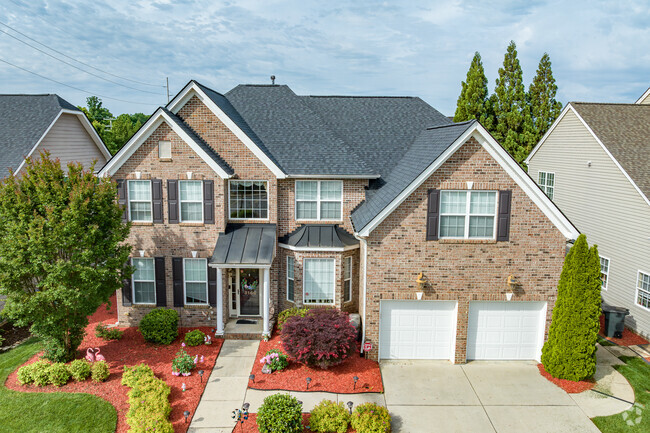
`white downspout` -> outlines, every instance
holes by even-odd
[[[360,261],[362,260],[363,265],[362,286],[363,297],[362,314],[362,335],[361,348],[360,352],[363,353],[363,347],[365,342],[366,334],[366,316],[367,294],[367,239],[358,235],[358,233],[354,233],[354,237],[360,241],[363,245],[363,255],[360,254]]]

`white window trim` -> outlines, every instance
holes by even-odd
[[[178,210],[179,222],[182,223],[184,222],[189,223],[204,223],[204,199],[205,201],[203,186],[203,181],[199,180],[188,179],[186,180],[178,180],[178,200],[179,205]],[[201,186],[201,201],[200,199],[201,216],[200,220],[191,220],[187,221],[183,220],[182,215],[182,203],[200,203],[196,200],[181,200],[181,182],[199,182]]]
[[[287,256],[286,267],[286,300],[290,302],[295,303],[295,295],[296,291],[295,282],[295,258],[290,256]],[[289,282],[291,279],[294,283],[294,299],[289,299]],[[293,259],[293,274],[294,272],[293,278],[289,278],[289,272],[288,274],[289,265],[289,261]]]
[[[352,302],[352,285],[353,265],[352,256],[348,256],[343,259],[344,260],[343,267],[343,293],[344,303],[348,303]],[[345,264],[347,261],[349,264],[349,268],[350,274],[349,278],[345,278]],[[348,300],[346,297],[346,283],[348,280],[350,283],[350,296]]]
[[[144,257],[134,257],[130,259],[133,266],[133,260],[149,260],[153,263],[154,279],[152,280],[137,280],[139,282],[154,282],[154,302],[152,303],[140,302],[136,302],[135,289],[135,285],[136,281],[134,278],[131,278],[132,303],[132,304],[143,305],[157,305],[156,286],[155,262],[154,258]]]
[[[339,222],[343,221],[343,202],[344,188],[343,181],[339,180],[327,180],[305,179],[295,180],[294,187],[294,212],[296,221],[334,221]],[[321,219],[321,202],[333,203],[338,201],[330,200],[321,200],[321,182],[338,182],[341,186],[341,199],[337,202],[340,202],[340,212],[341,218],[337,219]],[[297,199],[297,182],[317,182],[317,196],[315,200]],[[317,205],[317,215],[316,219],[308,218],[298,218],[298,202],[312,202],[316,201]]]
[[[153,197],[152,184],[151,180],[145,179],[132,179],[128,180],[126,186],[127,190],[128,212],[128,220],[134,222],[142,222],[149,223],[153,222]],[[129,184],[134,181],[137,182],[148,182],[150,191],[151,200],[132,200],[130,192]],[[132,201],[134,203],[150,203],[150,210],[151,218],[147,220],[133,220],[131,214],[131,205]]]
[[[604,273],[607,277],[606,279],[606,283],[600,287],[604,290],[608,289],[609,280],[609,276],[611,267],[611,260],[605,256],[599,255],[599,258],[607,260],[607,271],[608,272]],[[602,270],[602,265],[601,268],[601,274],[603,273]]]
[[[467,193],[466,200],[466,209],[464,214],[451,214],[453,213],[444,214],[440,211],[442,204],[442,196],[440,196],[438,206],[439,206],[438,217],[438,233],[441,234],[441,226],[442,216],[464,216],[465,218],[464,237],[439,236],[439,239],[491,240],[495,240],[497,230],[499,203],[499,191],[493,190],[440,190],[441,194],[444,192],[463,192]],[[472,192],[495,192],[495,209],[494,214],[470,214],[471,196]],[[470,216],[494,216],[493,233],[491,237],[469,237]]]
[[[634,305],[647,311],[650,311],[650,308],[646,307],[645,306],[638,303],[638,293],[640,289],[639,285],[640,281],[641,274],[647,275],[650,276],[650,273],[640,270],[638,270],[637,275],[636,287],[635,292]]]
[[[552,200],[554,199],[555,183],[555,172],[551,172],[542,170],[539,170],[537,176],[538,184],[544,193],[545,194]],[[549,185],[548,182],[548,175],[552,173],[553,177],[554,181],[553,180],[553,185]],[[540,183],[540,176],[541,172],[545,174],[545,180],[546,180],[544,184]],[[548,189],[549,187],[553,188],[553,195],[551,198],[548,194]]]
[[[268,221],[270,216],[270,203],[269,184],[268,180],[244,179],[235,179],[233,180],[229,180],[228,189],[228,219],[232,221]],[[231,217],[231,209],[230,205],[231,203],[231,199],[230,195],[231,191],[230,186],[232,182],[263,182],[266,184],[267,200],[266,210],[267,216],[266,218],[235,218]]]
[[[158,149],[159,159],[171,159],[172,157],[171,141],[169,140],[160,140],[158,143]],[[161,153],[161,145],[162,143],[169,144],[169,156],[162,156]]]
[[[183,258],[183,304],[192,306],[197,305],[209,305],[209,281],[207,263],[207,259],[203,258]],[[200,283],[203,281],[187,281],[185,277],[185,265],[187,260],[202,261],[205,263],[206,269],[206,278],[205,282],[206,298],[206,303],[187,303],[186,286],[187,283]]]
[[[302,305],[317,306],[321,305],[332,306],[336,305],[336,284],[337,280],[336,275],[336,259],[328,257],[308,258],[303,259],[303,279],[302,288],[303,292]],[[312,260],[328,260],[334,262],[333,271],[333,281],[334,285],[333,290],[333,297],[331,303],[325,303],[321,302],[319,303],[309,302],[305,302],[305,291],[306,271],[307,267],[306,263]]]

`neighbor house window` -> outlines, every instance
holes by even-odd
[[[154,258],[132,258],[132,264],[135,269],[132,277],[133,295],[134,304],[156,304],[155,288]]]
[[[286,273],[287,281],[287,300],[294,302],[295,298],[294,287],[295,282],[294,275],[294,266],[295,262],[293,257],[287,257],[287,275]]]
[[[128,190],[129,212],[130,220],[136,222],[152,222],[152,189],[150,180],[128,180]]]
[[[650,309],[650,275],[639,271],[638,275],[637,286],[637,304],[647,309]]]
[[[170,159],[172,158],[171,147],[171,142],[169,141],[159,141],[158,144],[159,158],[162,159]]]
[[[303,264],[304,269],[303,286],[303,303],[308,304],[334,304],[335,274],[335,259],[304,259]]]
[[[207,259],[184,259],[184,274],[185,296],[185,304],[208,304],[208,299],[207,265]]]
[[[491,239],[495,237],[495,227],[497,192],[493,191],[440,191],[440,237],[444,238],[477,239]]]
[[[608,280],[609,268],[610,260],[601,256],[600,259],[601,275],[602,285],[602,289],[607,290]]]
[[[352,298],[352,257],[346,257],[344,260],[344,302],[350,302]]]
[[[342,205],[343,185],[343,181],[296,181],[296,220],[342,220]]]
[[[180,216],[180,222],[203,222],[203,194],[202,181],[188,180],[179,180]]]
[[[229,184],[230,216],[231,219],[268,219],[268,181],[255,181],[231,180]]]
[[[548,197],[552,200],[554,196],[554,173],[540,171],[538,174],[538,184]]]

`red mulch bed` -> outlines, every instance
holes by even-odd
[[[182,340],[186,331],[197,328],[180,328],[179,338],[169,346],[158,346],[146,343],[135,327],[121,328],[124,332],[122,339],[115,341],[105,341],[96,337],[94,329],[98,322],[109,324],[117,322],[116,298],[114,294],[110,300],[111,309],[107,311],[105,306],[101,306],[94,315],[90,317],[90,323],[86,330],[87,334],[80,347],[78,358],[83,358],[88,347],[99,348],[109,364],[111,375],[105,383],[95,383],[89,379],[83,382],[76,382],[72,380],[62,387],[46,386],[47,387],[21,386],[17,381],[15,372],[11,373],[5,384],[9,389],[26,392],[80,392],[93,394],[107,400],[117,409],[118,417],[116,433],[126,433],[128,429],[125,417],[128,410],[127,395],[129,388],[120,384],[124,365],[133,365],[144,363],[150,366],[156,375],[171,386],[170,402],[173,408],[169,419],[173,424],[176,433],[186,433],[189,423],[184,423],[183,410],[189,410],[193,416],[210,374],[219,353],[223,340],[213,338],[213,344],[209,346],[204,345],[186,348],[190,355],[204,355],[204,363],[199,363],[191,376],[187,377],[171,375],[171,362],[181,347]],[[35,355],[23,365],[37,361],[40,355]],[[206,372],[201,385],[198,369]],[[213,328],[201,327],[200,329],[207,334]],[[187,390],[182,392],[182,382],[186,383]]]
[[[345,394],[372,392],[383,392],[383,385],[378,362],[361,357],[358,349],[344,364],[325,370],[311,368],[291,360],[289,365],[286,369],[263,375],[260,360],[268,350],[275,349],[283,350],[281,337],[277,334],[267,342],[261,341],[252,371],[255,376],[255,383],[249,381],[249,388],[264,390],[276,390],[326,392]],[[307,376],[312,379],[308,391],[306,387],[306,380]],[[355,389],[353,379],[354,375],[359,378]]]
[[[248,420],[244,421],[243,425],[239,424],[233,429],[233,433],[259,433],[259,429],[257,427],[256,420],[257,414],[253,413],[249,415]],[[303,433],[309,433],[312,431],[307,428],[309,424],[309,420],[310,414],[305,413],[303,416],[303,422],[304,428]],[[352,433],[357,432],[352,427],[348,427],[347,433]]]
[[[601,329],[599,335],[608,340],[618,345],[623,346],[627,346],[649,344],[650,342],[641,336],[637,334],[625,327],[622,334],[622,338],[606,337],[604,331],[604,315],[601,315],[600,320],[600,327]]]
[[[554,384],[561,388],[568,393],[578,393],[586,391],[593,388],[596,383],[593,379],[582,381],[574,381],[563,379],[559,379],[552,376],[544,369],[543,365],[541,363],[537,365],[541,375]]]

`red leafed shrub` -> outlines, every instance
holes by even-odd
[[[281,334],[284,349],[289,356],[306,365],[319,367],[323,369],[343,363],[352,353],[355,349],[356,330],[349,320],[349,314],[334,308],[313,308],[304,317],[296,316],[291,317],[284,323]]]

